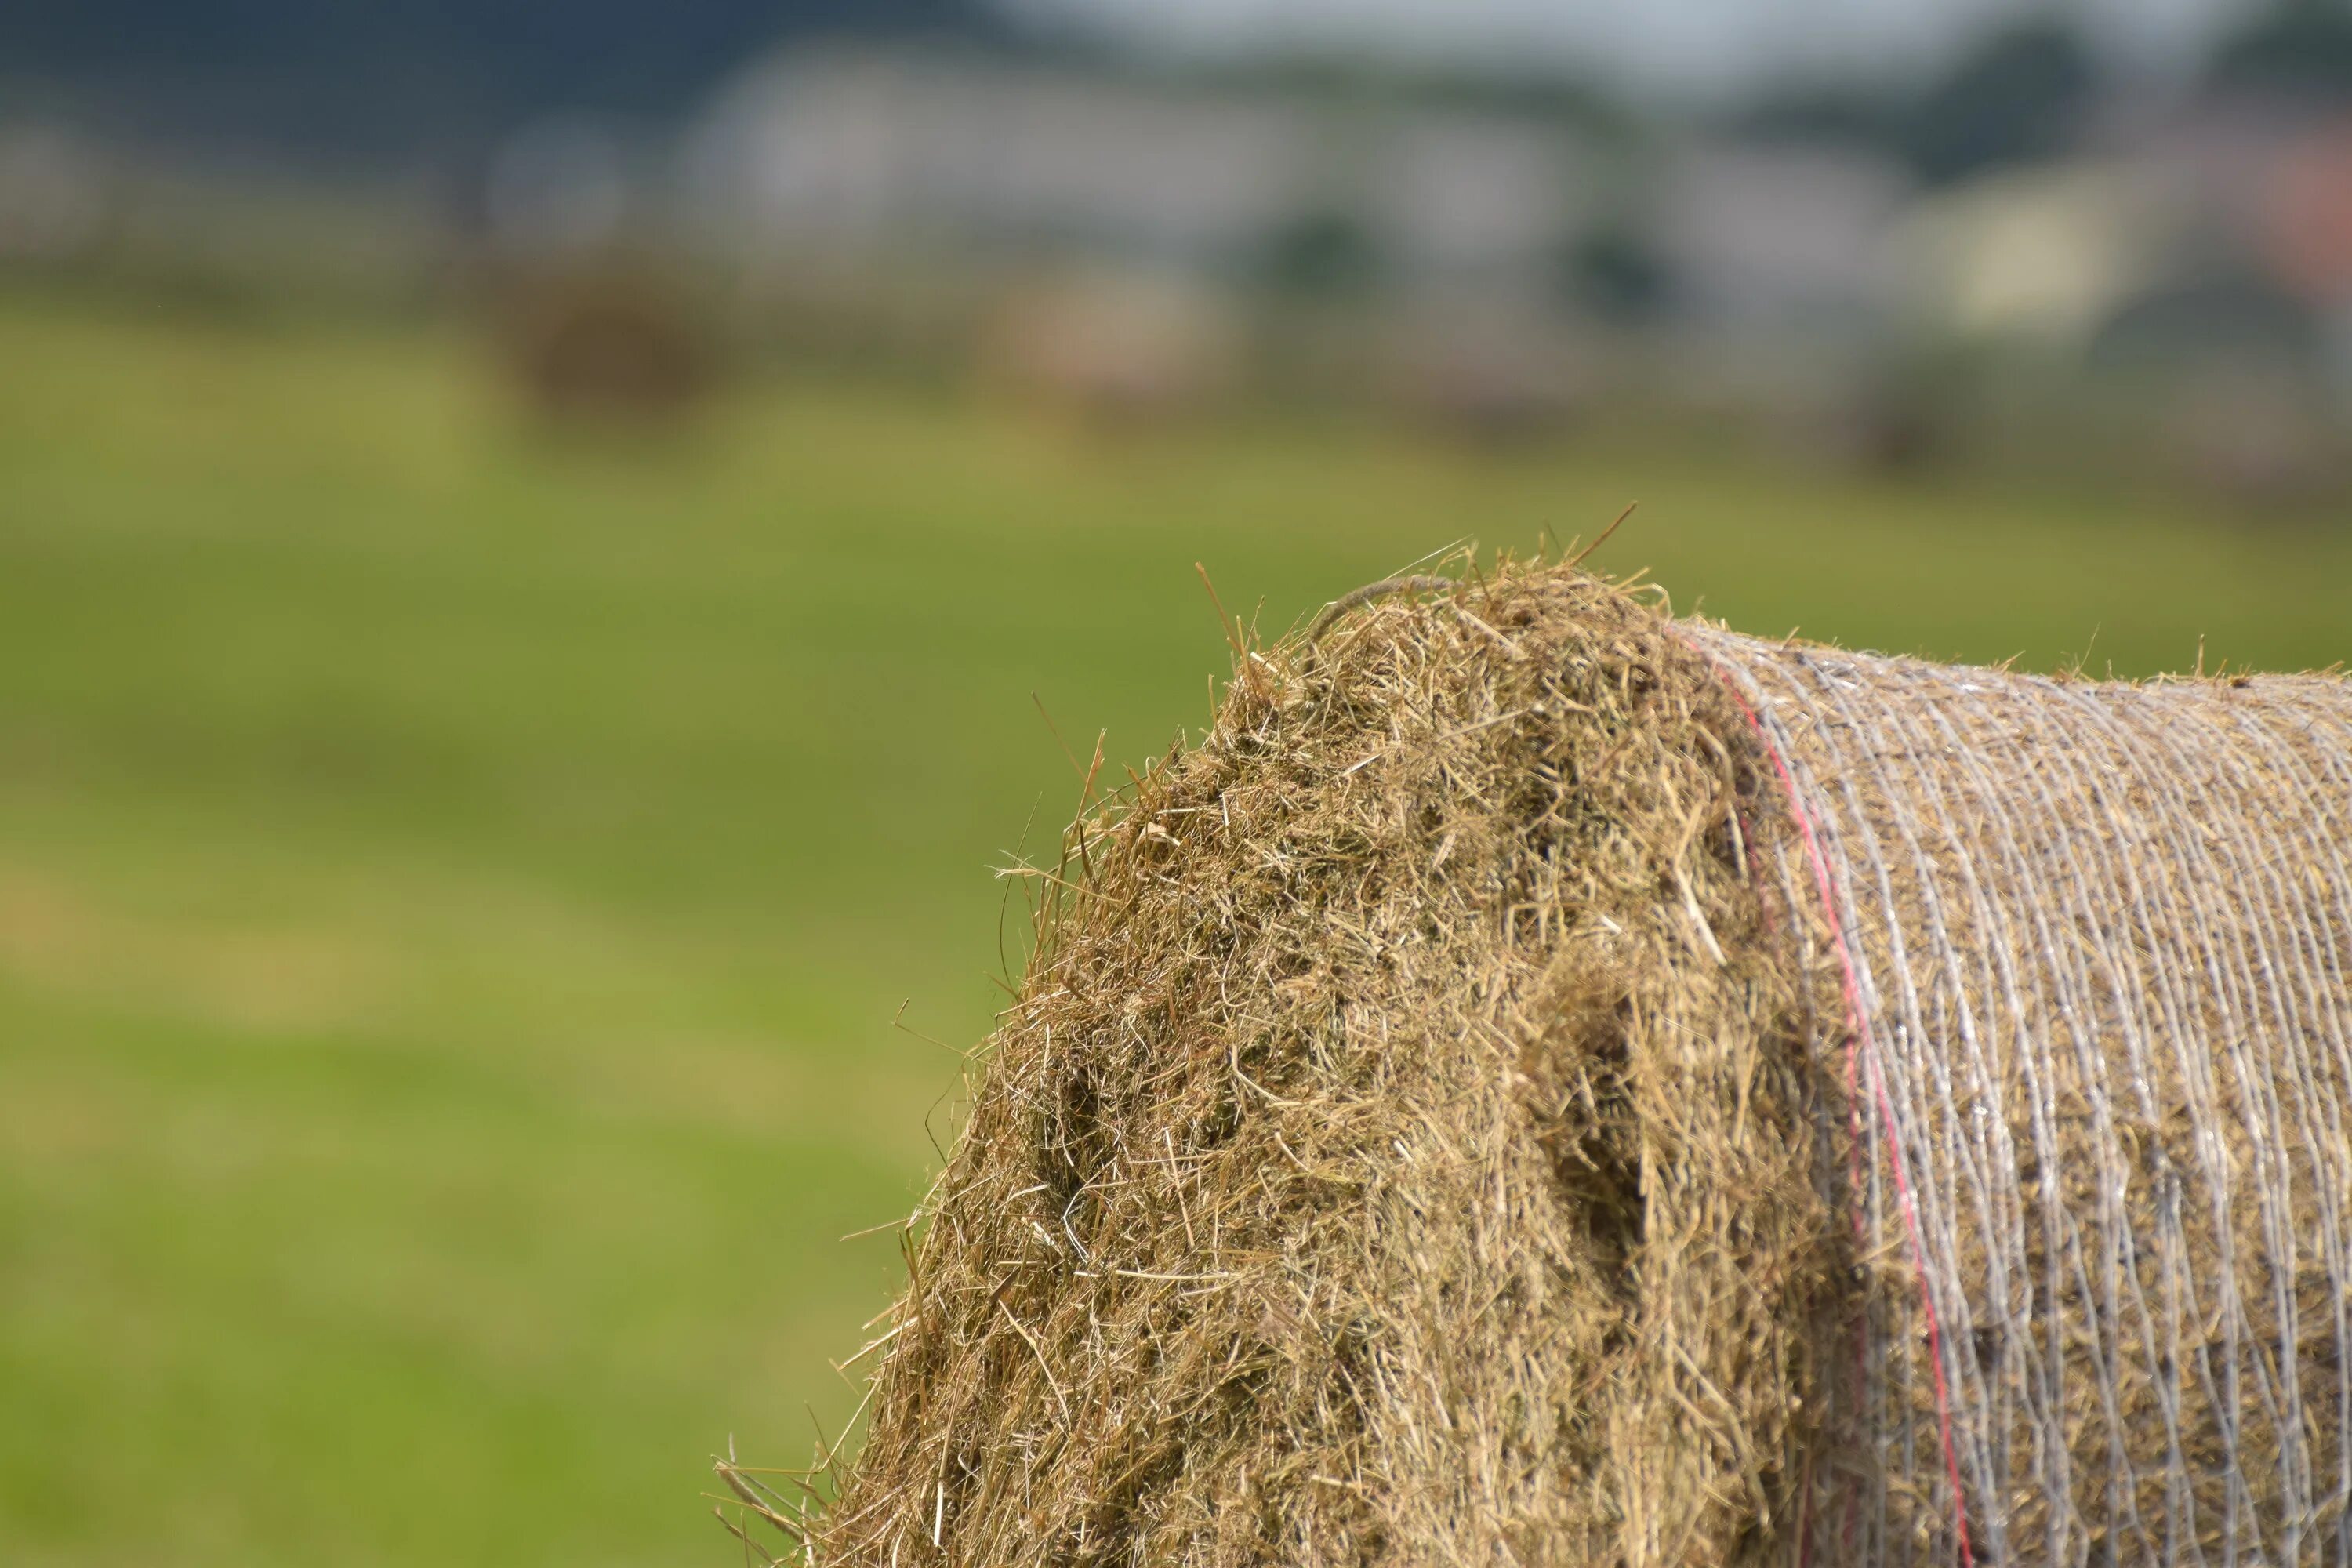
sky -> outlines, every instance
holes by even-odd
[[[1632,88],[1705,98],[1777,79],[1883,70],[1898,76],[1926,68],[1965,39],[2016,16],[2070,10],[2124,62],[2158,68],[2187,59],[2214,26],[2251,8],[2252,0],[2070,0],[2035,5],[2021,0],[1007,0],[1007,9],[1033,20],[1068,25],[1176,55],[1213,56],[1266,48],[1348,49],[1491,64],[1538,58],[1585,62]]]

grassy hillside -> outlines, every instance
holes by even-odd
[[[1076,785],[1031,695],[1081,750],[1105,726],[1114,759],[1139,760],[1204,716],[1223,643],[1192,563],[1272,627],[1464,535],[1525,549],[1643,506],[1607,553],[1739,624],[1953,656],[2149,669],[2207,659],[2301,666],[2352,657],[2352,531],[2268,533],[2100,497],[1867,486],[1765,468],[1723,454],[1615,439],[1498,463],[1346,427],[1202,431],[1093,448],[998,410],[805,384],[746,393],[678,443],[550,442],[510,418],[457,340],[229,333],[0,304],[0,1560],[22,1564],[613,1564],[733,1560],[695,1498],[715,1446],[795,1460],[856,1402],[826,1365],[883,1300],[895,1266],[891,1238],[835,1239],[906,1211],[921,1187],[956,1062],[890,1019],[961,1046],[986,1027],[1001,891],[986,867],[1066,816]]]

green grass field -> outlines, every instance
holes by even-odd
[[[2352,657],[2352,529],[2250,531],[2159,501],[1846,481],[1629,437],[1496,461],[1334,425],[1163,434],[1107,450],[956,399],[786,384],[738,395],[691,437],[663,445],[547,441],[518,424],[457,337],[239,333],[21,301],[0,305],[0,1560],[11,1564],[672,1564],[737,1560],[698,1498],[714,1447],[794,1463],[856,1404],[831,1369],[891,1285],[893,1239],[835,1240],[908,1210],[953,1118],[954,1058],[891,1022],[963,1046],[985,1030],[999,952],[995,860],[1051,841],[1077,789],[1032,693],[1082,752],[1103,726],[1115,760],[1139,761],[1205,716],[1223,643],[1192,563],[1271,628],[1465,535],[1524,550],[1643,507],[1604,555],[1742,625],[1953,656],[2148,671],[2194,660],[2315,665]]]

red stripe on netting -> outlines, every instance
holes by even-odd
[[[1858,968],[1843,927],[1834,884],[1816,828],[1788,762],[1729,670],[1711,651],[1688,643],[1716,671],[1772,766],[1798,829],[1821,900],[1822,910],[1840,967],[1847,1018],[1846,1072],[1852,1145],[1850,1176],[1855,1194],[1854,1223],[1859,1236],[1864,1228],[1862,1209],[1860,1068],[1867,1062],[1874,1100],[1886,1138],[1887,1161],[1914,1266],[1919,1277],[1922,1311],[1927,1340],[1942,1453],[1953,1499],[1956,1540],[1961,1568],[1973,1568],[1974,1560],[1951,1421],[1949,1393],[1943,1363],[1940,1326],[1928,1280],[1924,1243],[1901,1153],[1897,1119],[1881,1068],[1862,994]],[[1803,1542],[1809,1522],[1800,1525]]]

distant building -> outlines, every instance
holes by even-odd
[[[57,261],[69,258],[97,243],[108,216],[107,170],[97,153],[64,129],[36,123],[0,126],[0,261]]]
[[[2319,363],[2323,321],[2352,318],[2352,129],[2267,106],[2222,100],[2181,103],[2106,127],[2081,156],[1985,176],[1924,201],[1903,223],[1897,251],[1914,326],[1934,335],[2037,349],[2060,363],[2126,370],[2135,375],[2224,365],[2288,381]]]
[[[2292,294],[2313,307],[2331,312],[2352,311],[2352,119],[2317,125],[2280,148],[2255,187],[2259,204],[2253,240],[2267,272]]]
[[[2035,347],[2063,354],[2082,353],[2096,331],[2137,296],[2161,284],[2181,252],[2177,237],[2188,228],[2193,212],[2178,192],[2128,166],[2080,163],[2004,171],[1980,177],[1918,204],[1906,217],[1891,250],[1904,282],[1905,303],[1915,328],[1929,335]]]
[[[906,52],[857,51],[792,55],[748,75],[722,98],[690,137],[688,159],[704,226],[740,245],[839,252],[1092,254],[1231,273],[1247,267],[1307,220],[1327,220],[1363,237],[1399,281],[1532,272],[1551,264],[1591,184],[1588,157],[1561,126],[1496,113],[1410,105],[1358,110],[1294,94],[1087,73],[1046,64]]]
[[[757,243],[791,243],[853,250],[914,246],[987,247],[1073,245],[1208,261],[1265,232],[1299,199],[1313,140],[1301,116],[1284,108],[1154,90],[1040,67],[874,52],[791,56],[740,81],[696,132],[691,156],[708,221]]]
[[[1369,149],[1362,184],[1377,232],[1406,277],[1456,282],[1531,277],[1555,268],[1563,247],[1596,205],[1601,190],[1594,158],[1554,126],[1504,117],[1420,111],[1389,124]]]
[[[1708,323],[1740,331],[1849,337],[1877,330],[1891,302],[1891,281],[1885,264],[1885,242],[1911,194],[1910,182],[1894,160],[1856,148],[1797,143],[1701,142],[1674,152],[1658,175],[1653,204],[1655,239],[1685,313]]]

